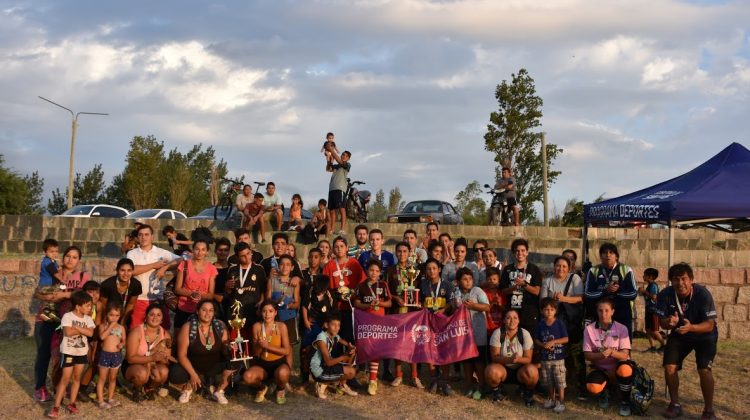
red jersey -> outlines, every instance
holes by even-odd
[[[483,288],[483,289],[490,303],[490,311],[486,312],[486,322],[488,335],[492,333],[495,330],[503,325],[503,319],[505,311],[505,297],[501,292],[499,288],[493,290],[487,287]]]
[[[380,302],[391,300],[391,295],[387,283],[384,281],[380,281],[370,284],[370,281],[363,281],[355,290],[355,294],[353,298],[361,303],[370,304],[376,299]],[[385,315],[385,309],[381,305],[377,310],[371,307],[372,308],[365,310],[369,313],[379,315]]]
[[[366,278],[364,271],[356,259],[350,257],[342,266],[335,258],[330,260],[323,268],[323,275],[329,276],[330,282],[329,287],[332,292],[336,292],[339,287],[345,286],[354,291],[360,283],[362,283]],[[339,310],[348,311],[352,311],[347,302],[339,302]]]

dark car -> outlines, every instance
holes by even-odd
[[[214,220],[214,207],[210,207],[205,209],[198,214],[189,218],[191,219],[210,220]],[[239,225],[241,221],[242,217],[240,212],[233,208],[232,207],[232,212],[228,220],[233,224]],[[313,215],[310,211],[303,209],[301,211],[303,224],[308,222],[312,219]],[[284,208],[283,219],[284,226],[288,226],[289,216],[289,212],[288,208]],[[219,220],[226,220],[226,213],[221,211],[218,215]],[[274,221],[275,226],[275,218]]]
[[[421,200],[409,202],[400,213],[388,215],[387,220],[390,223],[420,223],[437,222],[441,224],[463,224],[464,222],[461,216],[450,203],[436,200]]]

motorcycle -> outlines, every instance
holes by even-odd
[[[346,213],[348,218],[358,223],[366,223],[368,218],[367,207],[371,197],[371,192],[367,190],[357,190],[356,185],[364,185],[366,182],[358,181],[351,181],[351,179],[347,178],[347,191],[345,199],[346,205]]]
[[[505,188],[497,189],[492,189],[487,183],[483,186],[490,189],[487,193],[492,195],[491,205],[489,211],[489,225],[509,226],[513,224],[513,213],[505,194],[506,190]]]

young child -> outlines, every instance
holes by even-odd
[[[95,386],[90,386],[92,381],[99,352],[99,337],[95,335],[89,340],[88,363],[84,370],[81,380],[79,395],[78,399],[85,403],[91,401],[95,396]],[[83,284],[83,291],[87,293],[92,299],[92,309],[90,315],[96,326],[102,323],[102,319],[104,310],[101,306],[100,295],[100,284],[96,281],[90,280]]]
[[[491,336],[494,331],[503,325],[503,321],[505,310],[505,298],[499,286],[501,275],[500,269],[493,267],[489,267],[485,270],[486,282],[481,286],[485,293],[490,304],[490,310],[486,312],[487,324],[487,337]]]
[[[318,203],[318,211],[314,215],[311,223],[313,224],[314,230],[318,235],[326,236],[327,232],[328,215],[327,202],[325,199],[320,199]]]
[[[255,225],[259,225],[261,236],[261,242],[265,242],[265,224],[263,223],[264,207],[263,203],[264,201],[264,196],[260,193],[255,193],[253,202],[247,204],[243,212],[245,216],[243,221],[244,225],[244,228],[252,230]]]
[[[372,259],[367,271],[368,278],[366,282],[360,284],[356,289],[352,300],[352,304],[355,308],[367,311],[368,313],[385,316],[385,309],[391,307],[391,295],[386,282],[381,280],[382,264],[381,260]],[[378,386],[377,377],[379,365],[379,361],[369,361],[369,374],[368,395],[376,395]]]
[[[356,370],[352,363],[356,354],[356,346],[340,338],[338,334],[341,324],[341,316],[335,313],[327,316],[326,320],[323,324],[323,330],[316,338],[313,344],[315,352],[310,363],[310,370],[316,382],[316,395],[321,399],[326,399],[326,391],[329,383],[339,382],[336,388],[338,393],[354,396],[359,395],[349,388],[346,382],[354,378],[356,374]]]
[[[649,343],[649,352],[662,352],[665,344],[665,341],[660,332],[659,319],[656,313],[656,299],[659,292],[659,288],[656,282],[659,272],[654,268],[647,268],[644,272],[643,278],[647,284],[645,288],[639,287],[639,293],[644,297],[645,303],[645,327]],[[654,339],[661,345],[658,349],[654,346]]]
[[[64,335],[60,346],[62,374],[56,390],[55,401],[54,405],[47,415],[50,418],[58,418],[60,406],[70,383],[70,402],[66,408],[72,414],[77,414],[79,411],[76,405],[82,372],[87,362],[88,344],[88,338],[93,336],[95,325],[93,320],[89,315],[92,309],[92,297],[84,291],[77,291],[72,294],[71,299],[73,306],[73,310],[63,315],[61,322]]]
[[[313,279],[313,283],[308,292],[302,299],[302,319],[305,330],[301,347],[301,356],[300,365],[303,381],[306,382],[309,376],[309,365],[313,350],[312,345],[313,342],[323,330],[323,324],[327,316],[335,312],[336,308],[333,297],[329,289],[330,280],[327,276],[317,275]]]
[[[566,386],[566,374],[564,345],[568,343],[568,335],[564,323],[556,318],[557,302],[551,297],[545,297],[540,304],[542,317],[534,333],[534,344],[541,349],[541,362],[540,377],[542,385],[548,389],[548,398],[544,405],[544,409],[552,409],[557,413],[561,413],[565,410],[564,399],[564,393]]]
[[[467,267],[463,267],[457,270],[456,276],[458,283],[458,292],[455,296],[460,296],[456,303],[459,305],[464,305],[469,311],[473,335],[478,352],[478,356],[463,362],[465,378],[468,384],[472,384],[474,375],[476,375],[477,380],[477,384],[472,387],[467,394],[467,396],[476,400],[480,400],[482,396],[482,389],[484,386],[484,377],[485,363],[488,357],[486,317],[486,313],[490,311],[490,305],[486,294],[482,289],[473,285],[474,283],[473,273],[471,269]]]
[[[428,310],[432,313],[444,313],[448,302],[453,298],[453,288],[450,282],[442,281],[440,274],[440,262],[434,258],[429,258],[424,265],[425,271],[424,276],[420,283],[420,299],[424,308]],[[446,396],[451,396],[454,392],[448,383],[449,377],[449,365],[441,366],[432,364],[428,364],[431,380],[430,378],[429,392],[434,394],[439,391]]]
[[[303,202],[300,194],[295,193],[292,197],[292,203],[290,207],[289,214],[289,221],[288,223],[289,227],[288,231],[299,231],[303,228],[302,215]]]
[[[41,262],[40,274],[38,286],[38,295],[50,295],[57,291],[61,290],[60,285],[62,282],[62,275],[56,260],[59,254],[59,244],[55,239],[49,238],[44,240],[43,245],[44,256]],[[39,314],[39,318],[44,321],[56,323],[60,322],[55,303],[52,301],[44,301]]]
[[[122,308],[118,302],[110,302],[106,308],[105,319],[98,327],[98,332],[101,345],[101,352],[99,356],[99,375],[96,388],[98,402],[101,409],[108,409],[119,406],[119,402],[113,399],[116,387],[116,378],[123,360],[123,356],[121,351],[125,344],[126,340],[126,333],[125,328],[118,323],[121,313]],[[108,397],[106,402],[104,396],[104,389],[106,381],[108,388]]]
[[[321,151],[325,155],[327,168],[334,163],[331,154],[332,149],[335,152],[340,155],[340,153],[334,141],[334,134],[330,131],[326,136],[326,140],[323,144]]]

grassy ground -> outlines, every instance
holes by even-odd
[[[353,397],[330,395],[327,401],[316,400],[311,390],[288,395],[286,405],[279,406],[272,402],[257,404],[252,401],[252,395],[244,392],[230,397],[230,404],[225,406],[194,396],[191,402],[183,405],[176,402],[177,391],[173,390],[171,396],[135,405],[123,395],[116,396],[124,404],[105,413],[107,417],[136,419],[151,418],[168,418],[229,417],[317,419],[328,418],[396,418],[413,419],[429,417],[458,418],[594,418],[617,418],[616,405],[605,411],[598,409],[593,402],[568,401],[566,412],[558,416],[539,407],[527,410],[516,396],[497,405],[485,400],[477,402],[461,396],[465,388],[459,385],[454,386],[457,395],[449,398],[435,396],[405,385],[394,389],[381,381],[378,395]],[[33,338],[0,341],[0,417],[8,419],[42,418],[51,403],[38,404],[32,399],[34,348]],[[750,349],[747,342],[724,341],[719,343],[719,353],[714,368],[716,383],[715,407],[720,418],[749,418],[748,398],[750,386]],[[634,358],[648,369],[657,383],[657,391],[649,415],[656,418],[665,409],[663,376],[659,355],[641,352],[647,345],[646,340],[636,340]],[[681,377],[681,389],[682,401],[688,418],[699,418],[702,408],[702,399],[694,366],[694,357],[686,359],[685,369]],[[100,418],[105,414],[92,403],[79,404],[82,418]]]

